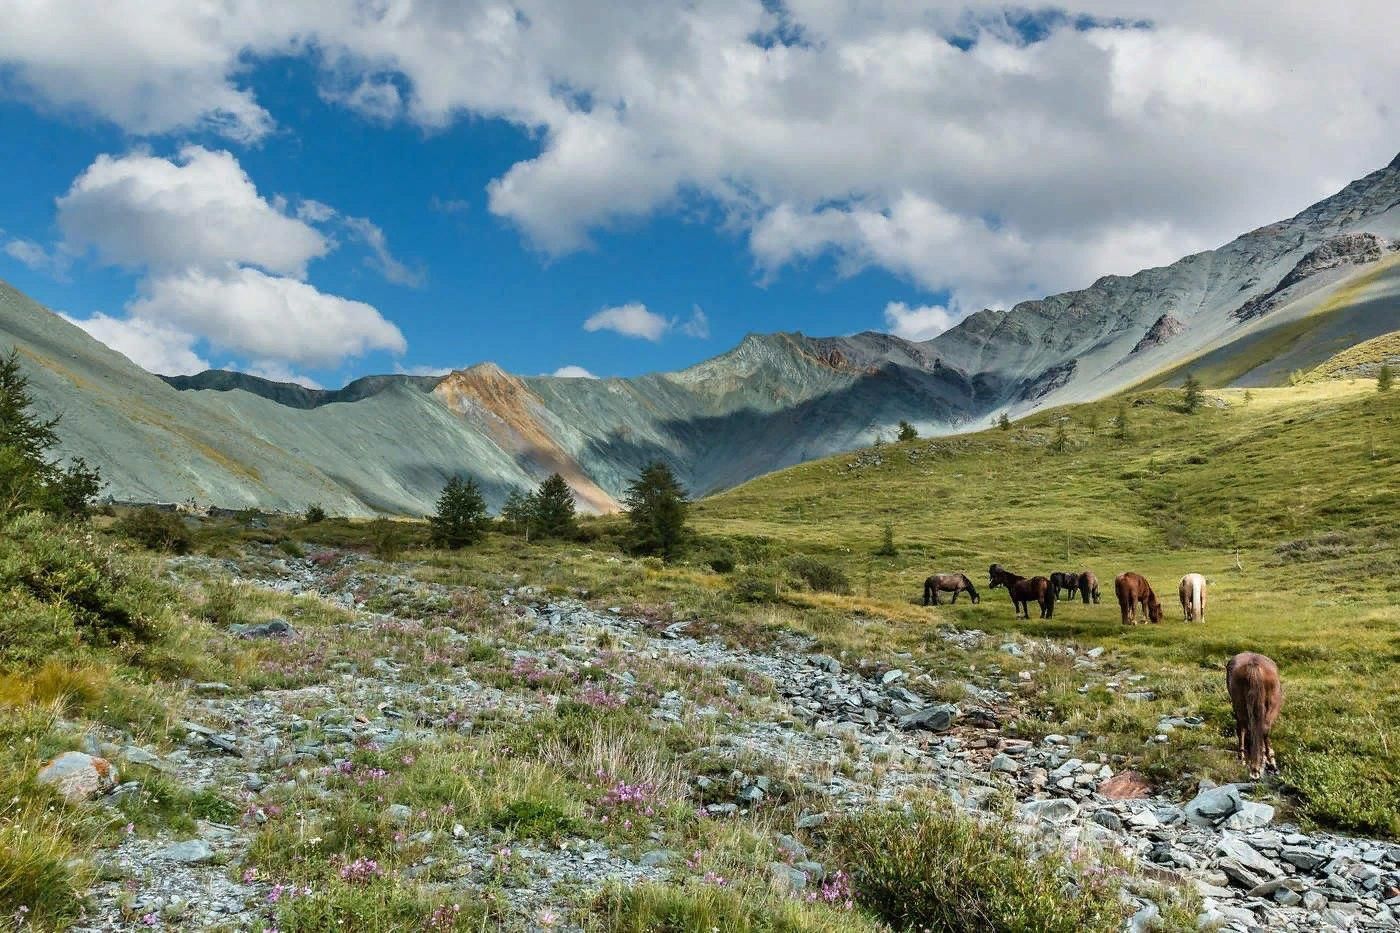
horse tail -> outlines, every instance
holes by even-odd
[[[935,587],[933,579],[931,577],[926,580],[924,587],[924,606],[930,605],[935,593]]]
[[[1251,769],[1262,769],[1265,741],[1266,708],[1268,693],[1264,671],[1258,663],[1247,663],[1238,670],[1238,675],[1242,681],[1243,696],[1244,728],[1246,735],[1246,757]]]
[[[1196,574],[1191,581],[1191,597],[1193,621],[1199,622],[1204,621],[1204,593],[1203,578]]]

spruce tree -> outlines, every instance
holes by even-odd
[[[464,480],[458,475],[449,480],[438,501],[438,513],[429,517],[432,541],[436,546],[456,549],[475,543],[481,538],[488,521],[486,504],[476,481],[471,478]]]
[[[1183,384],[1182,411],[1187,414],[1194,414],[1200,407],[1202,400],[1202,389],[1201,384],[1194,374],[1188,373]]]
[[[1064,454],[1069,448],[1069,438],[1064,421],[1060,421],[1057,426],[1055,434],[1050,444],[1050,450],[1057,454]]]
[[[534,531],[535,497],[534,493],[524,493],[520,490],[512,488],[502,507],[500,515],[510,531],[515,534],[523,535],[528,541]]]
[[[1011,422],[1007,413],[1004,410],[999,416],[997,420],[997,425],[1001,430],[1006,431],[1010,430],[1011,426]]]
[[[543,481],[533,497],[533,513],[534,525],[539,535],[544,537],[571,538],[577,534],[576,506],[572,490],[560,474],[556,473]]]
[[[901,420],[898,425],[898,440],[902,442],[909,442],[917,439],[919,435],[917,430],[911,423],[906,420]]]
[[[1392,388],[1394,379],[1392,367],[1388,364],[1383,364],[1378,371],[1377,380],[1377,390],[1380,392],[1387,392]]]
[[[677,555],[685,535],[688,504],[686,493],[669,467],[658,461],[647,466],[628,488],[624,499],[630,524],[630,543],[636,552],[646,554],[658,554],[669,561]]]
[[[28,388],[28,380],[20,370],[17,350],[0,359],[0,515],[23,508],[41,509],[57,515],[74,517],[83,515],[101,487],[100,473],[80,458],[74,458],[66,468],[48,460],[48,452],[59,442],[55,430],[60,418],[40,419],[30,412],[33,400]]]

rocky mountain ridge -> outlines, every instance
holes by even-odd
[[[1256,229],[1221,247],[1128,276],[1105,276],[1088,288],[972,315],[931,341],[911,342],[880,332],[821,339],[797,333],[751,334],[732,350],[680,372],[597,380],[514,376],[486,363],[438,377],[369,376],[337,390],[313,390],[219,370],[181,377],[154,377],[1,283],[0,345],[17,345],[45,411],[64,413],[63,452],[101,464],[117,499],[298,509],[313,501],[345,514],[426,512],[450,474],[476,475],[493,504],[555,471],[563,474],[589,511],[611,511],[630,477],[652,459],[670,462],[693,493],[707,494],[788,465],[865,445],[907,419],[928,436],[978,428],[998,415],[1093,399],[1208,361],[1220,384],[1264,384],[1295,367],[1310,368],[1349,345],[1400,327],[1400,163],[1398,159],[1290,219]],[[1286,327],[1301,333],[1278,352],[1271,337]]]

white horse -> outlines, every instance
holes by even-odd
[[[1179,596],[1182,608],[1186,621],[1205,622],[1206,588],[1206,579],[1201,573],[1189,573],[1182,578],[1179,585]]]

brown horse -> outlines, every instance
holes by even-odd
[[[1037,576],[1029,579],[1007,571],[998,564],[992,564],[989,569],[990,588],[1005,586],[1013,602],[1017,618],[1029,618],[1029,602],[1036,601],[1040,608],[1040,619],[1052,619],[1055,603],[1055,595],[1048,578],[1044,576]]]
[[[1205,577],[1198,573],[1189,573],[1182,578],[1179,584],[1179,597],[1185,620],[1189,622],[1205,622],[1206,593],[1207,587]]]
[[[1095,574],[1091,571],[1086,570],[1079,573],[1079,591],[1084,604],[1092,603],[1096,604],[1100,602],[1100,594],[1099,583]]]
[[[1252,652],[1242,652],[1231,658],[1226,667],[1227,687],[1234,713],[1239,760],[1248,766],[1251,778],[1258,779],[1266,767],[1277,772],[1277,766],[1270,739],[1270,732],[1278,717],[1283,699],[1282,685],[1276,664],[1268,657]]]
[[[1154,624],[1162,622],[1163,613],[1161,604],[1145,577],[1134,572],[1124,572],[1115,579],[1115,589],[1120,609],[1122,624],[1137,624],[1136,614],[1138,605],[1143,606],[1147,620]]]
[[[960,592],[966,591],[969,595],[972,603],[976,604],[981,600],[972,582],[965,574],[958,573],[936,574],[927,578],[924,585],[924,606],[939,605],[938,592],[952,592],[952,602],[955,603]]]
[[[1079,574],[1074,572],[1052,572],[1049,577],[1051,586],[1055,593],[1057,601],[1062,591],[1068,591],[1071,599],[1079,589]]]

